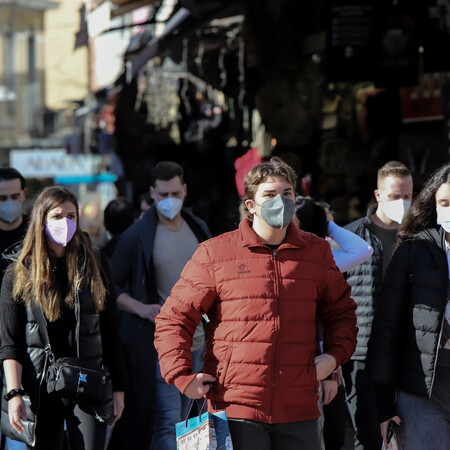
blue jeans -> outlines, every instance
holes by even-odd
[[[152,450],[176,450],[176,446],[175,423],[185,420],[189,410],[190,399],[184,395],[173,385],[168,385],[162,377],[160,370],[159,362],[157,359],[154,399],[154,425],[152,443]],[[204,346],[200,349],[192,352],[193,372],[200,372],[203,366]]]
[[[400,426],[394,428],[399,449],[404,450],[425,450],[450,449],[450,418],[444,409],[438,403],[431,399],[425,398],[400,391],[398,392],[396,409],[398,415],[402,421]]]
[[[27,448],[26,444],[7,438],[6,437],[5,450],[26,450]]]

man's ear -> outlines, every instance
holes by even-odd
[[[381,200],[381,195],[378,189],[375,189],[374,192],[375,200],[376,198],[377,202],[380,202]]]
[[[27,188],[24,188],[23,190],[23,194],[24,200],[26,198],[28,190],[27,192]]]
[[[155,200],[155,196],[154,189],[151,185],[149,189],[150,197],[154,200]]]
[[[254,201],[250,199],[247,199],[244,203],[248,210],[251,214],[255,214],[256,210],[255,209]]]

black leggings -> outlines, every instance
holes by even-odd
[[[68,445],[70,450],[96,450],[103,449],[105,445],[106,429],[106,424],[100,422],[92,416],[81,410],[77,405],[66,407],[61,399],[41,392],[40,405],[36,425],[36,450],[60,450],[64,448],[64,419],[66,422],[67,429]]]

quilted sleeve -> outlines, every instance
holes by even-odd
[[[324,327],[323,334],[323,352],[335,357],[338,365],[341,365],[349,360],[355,349],[357,332],[356,321],[356,304],[350,296],[351,289],[334,262],[329,246],[327,244],[323,258],[325,268],[322,294],[318,304],[318,315],[320,323]]]
[[[175,384],[180,391],[184,392],[195,376],[192,372],[191,348],[193,335],[202,315],[208,312],[217,297],[216,285],[213,268],[207,248],[204,244],[200,244],[190,261],[186,265],[182,272],[179,280],[175,285],[156,319],[155,345],[159,357],[162,375],[168,383]]]

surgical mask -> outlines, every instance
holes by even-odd
[[[0,202],[0,219],[10,224],[14,223],[18,219],[22,213],[22,202],[18,201],[10,200],[6,200],[8,201]]]
[[[448,233],[450,233],[450,207],[446,207],[438,206],[436,207],[437,217],[437,224],[442,226],[441,227]]]
[[[295,210],[295,205],[292,200],[287,198],[280,195],[276,195],[278,196],[266,201],[261,205],[257,205],[261,207],[261,214],[263,219],[270,227],[280,229],[285,227],[289,225],[293,218]]]
[[[172,197],[169,197],[157,202],[156,206],[158,211],[167,219],[171,220],[177,216],[181,209],[183,203],[181,199]]]
[[[50,238],[54,242],[65,247],[69,243],[73,237],[77,228],[77,223],[71,219],[63,218],[56,220],[50,220],[46,225],[45,229],[46,233]]]
[[[406,214],[410,207],[411,202],[406,200],[399,199],[397,200],[383,202],[382,208],[385,215],[391,220],[400,224],[401,224]]]

